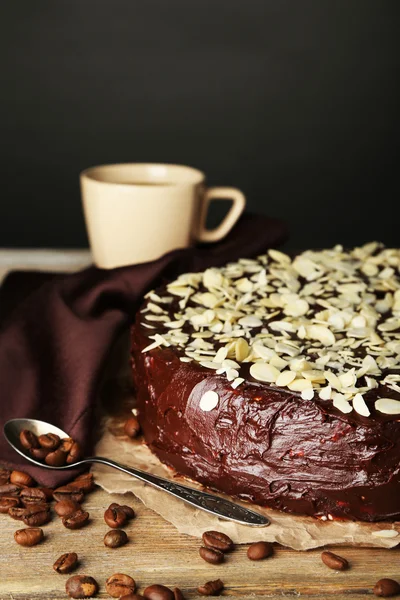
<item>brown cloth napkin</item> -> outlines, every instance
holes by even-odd
[[[100,381],[111,347],[123,330],[129,326],[144,294],[162,280],[187,271],[197,271],[243,257],[254,256],[284,241],[287,234],[285,225],[280,221],[257,215],[246,214],[228,236],[217,244],[173,251],[152,262],[110,270],[102,270],[92,267],[74,274],[46,276],[42,274],[12,273],[5,279],[0,296],[0,314],[2,318],[0,333],[0,428],[10,418],[25,417],[41,419],[59,427],[82,444],[87,456],[93,449],[96,399]],[[76,472],[58,472],[31,466],[8,445],[0,431],[0,464],[24,469],[43,485],[54,487],[68,481]]]

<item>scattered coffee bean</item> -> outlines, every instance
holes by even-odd
[[[0,499],[0,513],[4,514],[8,513],[10,508],[14,508],[19,506],[20,502],[19,503],[19,498],[15,496],[1,496]]]
[[[387,578],[383,578],[376,583],[373,589],[373,593],[377,596],[382,597],[391,597],[400,594],[400,585],[397,581]]]
[[[19,496],[22,489],[22,487],[18,485],[10,483],[7,483],[0,486],[0,496]]]
[[[13,470],[10,476],[10,483],[22,486],[32,487],[36,485],[36,483],[34,479],[28,474],[24,472]]]
[[[174,588],[173,593],[174,591],[174,600],[185,600],[184,596],[182,592],[179,588]]]
[[[49,522],[51,517],[50,508],[46,505],[33,505],[24,509],[24,513],[22,517],[24,524],[30,527],[38,527],[45,524]]]
[[[68,483],[69,487],[72,487],[81,491],[85,494],[92,491],[94,488],[94,479],[92,473],[86,473],[76,478],[73,482]]]
[[[64,452],[59,448],[54,451],[49,452],[46,456],[45,459],[45,463],[50,466],[56,466],[54,467],[64,466],[66,463],[66,458],[67,456],[65,452]]]
[[[81,528],[86,525],[89,519],[89,513],[80,509],[62,518],[62,522],[65,527],[73,530]]]
[[[63,486],[53,491],[53,496],[56,501],[61,501],[66,499],[71,500],[80,504],[84,500],[84,495],[82,491],[73,488],[69,486]]]
[[[111,509],[118,508],[122,510],[125,514],[128,520],[132,519],[135,517],[135,513],[133,509],[129,506],[125,505],[120,505],[116,503],[112,503],[109,507]]]
[[[114,528],[120,528],[124,526],[127,521],[127,517],[126,514],[120,507],[112,508],[109,507],[104,514],[104,520],[109,527]]]
[[[14,534],[14,538],[16,542],[20,545],[28,547],[34,546],[38,544],[42,541],[44,537],[42,529],[38,528],[29,528],[17,530]]]
[[[20,498],[23,505],[27,506],[31,504],[46,504],[47,498],[45,492],[39,488],[23,488],[20,494]]]
[[[66,591],[68,595],[72,598],[76,599],[89,598],[95,596],[98,590],[98,585],[95,579],[92,577],[84,575],[77,575],[69,578],[66,583]]]
[[[233,541],[226,534],[216,531],[210,531],[203,533],[202,538],[204,545],[209,548],[214,548],[222,552],[228,552],[233,549]]]
[[[124,545],[128,542],[128,538],[126,533],[122,530],[118,529],[108,531],[104,537],[104,545],[110,548],[115,548],[120,547]]]
[[[81,448],[79,443],[78,442],[74,442],[71,447],[70,451],[67,455],[66,462],[68,464],[72,464],[78,461],[82,456]]]
[[[135,518],[135,513],[133,509],[129,506],[127,505],[121,505],[120,508],[126,515],[128,520]]]
[[[39,447],[41,448],[31,448],[30,450],[30,454],[37,460],[44,461],[46,457],[50,452],[50,450],[43,448]]]
[[[337,570],[344,570],[348,569],[349,565],[347,560],[329,551],[325,551],[321,553],[321,558],[325,565],[332,569]]]
[[[81,505],[74,501],[68,499],[59,501],[55,504],[54,509],[58,516],[65,517],[70,515],[76,511],[81,509]]]
[[[22,520],[25,513],[26,508],[18,507],[10,507],[8,511],[9,516],[14,519],[17,520]]]
[[[149,586],[144,590],[143,595],[147,600],[174,600],[174,594],[168,587],[157,584]]]
[[[60,556],[53,565],[53,569],[60,574],[64,574],[69,573],[77,567],[78,563],[78,557],[76,553],[72,552],[73,553],[66,553]]]
[[[223,582],[219,579],[216,580],[207,582],[203,585],[198,587],[197,590],[201,595],[211,596],[218,595],[221,593],[224,588]]]
[[[140,425],[136,417],[131,417],[125,422],[124,429],[126,435],[132,439],[137,437],[140,431]]]
[[[39,444],[37,436],[31,431],[26,429],[25,429],[21,431],[19,436],[20,442],[23,447],[24,448],[29,450],[33,448],[39,448]]]
[[[53,498],[53,489],[45,487],[41,487],[37,489],[39,489],[45,494],[46,498],[47,501],[51,501]]]
[[[49,434],[43,434],[38,437],[38,441],[41,447],[46,449],[52,451],[56,450],[59,446],[61,441],[59,436],[57,434],[51,433],[47,433]]]
[[[136,584],[133,578],[127,575],[118,573],[113,575],[106,580],[106,590],[109,595],[114,598],[119,598],[122,596],[129,594],[134,594],[136,588]]]
[[[200,547],[199,552],[200,556],[207,562],[211,564],[221,564],[224,560],[224,553],[220,551],[215,548]]]
[[[247,555],[249,559],[255,561],[264,559],[270,557],[273,553],[273,547],[271,543],[267,542],[260,541],[254,543],[250,545],[247,551]]]

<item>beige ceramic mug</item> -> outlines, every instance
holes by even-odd
[[[242,213],[246,202],[244,195],[237,189],[229,187],[206,188],[204,173],[191,167],[165,164],[134,163],[97,166],[83,171],[80,176],[82,198],[86,224],[94,262],[99,268],[111,268],[154,260],[174,249],[188,247],[196,242],[214,242],[223,238],[231,229]],[[232,199],[232,206],[220,225],[209,231],[205,225],[210,202],[219,199]]]

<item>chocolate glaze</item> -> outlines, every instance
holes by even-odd
[[[371,408],[372,415],[367,418],[354,413],[344,414],[336,410],[331,403],[317,399],[305,401],[296,394],[253,381],[247,381],[234,390],[226,378],[196,363],[181,363],[178,348],[158,348],[144,353],[140,351],[149,344],[149,331],[142,326],[140,312],[132,329],[132,360],[140,420],[145,439],[150,448],[161,460],[179,473],[198,481],[206,486],[255,503],[292,513],[367,521],[400,519],[400,423],[395,416],[382,415]],[[210,412],[204,412],[198,407],[201,398],[206,390],[215,390],[219,395],[219,405]]]

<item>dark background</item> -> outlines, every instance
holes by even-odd
[[[291,227],[291,247],[323,246],[339,243],[350,245],[373,239],[399,246],[398,191],[400,20],[399,0],[11,0],[0,3],[1,119],[1,184],[0,246],[81,246],[87,244],[80,205],[78,175],[85,166],[122,161],[153,161],[185,163],[207,171],[209,184],[234,185],[245,191],[250,209],[286,219]]]

